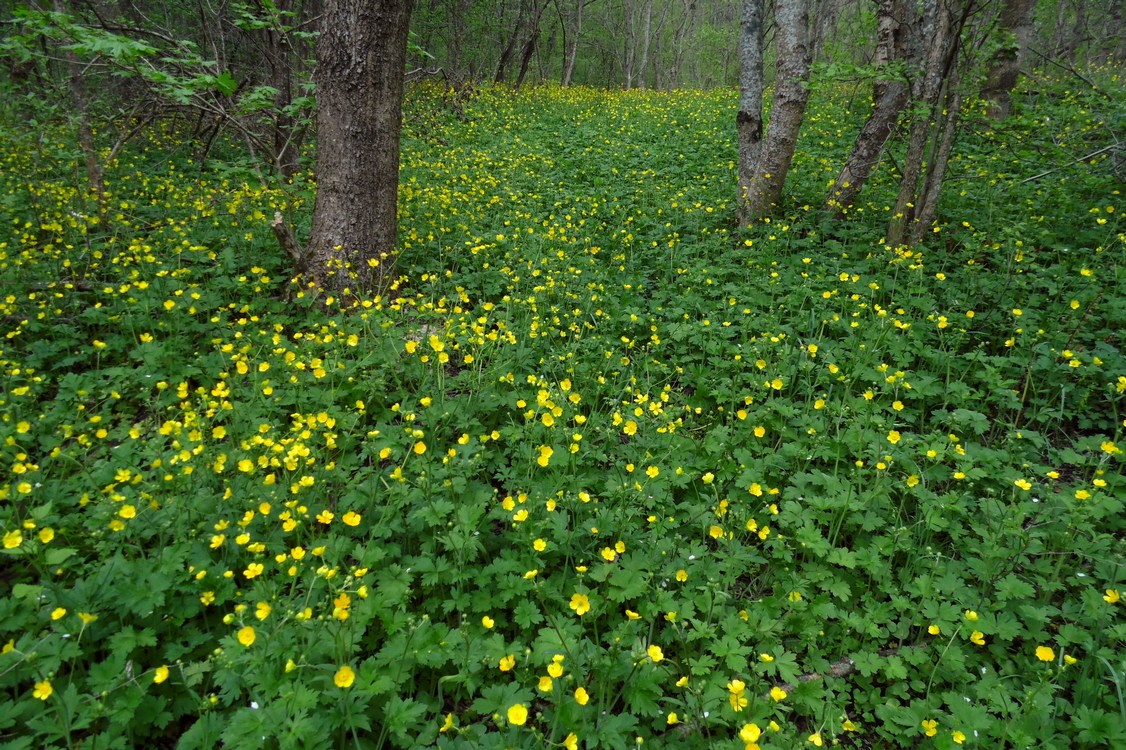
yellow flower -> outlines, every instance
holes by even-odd
[[[578,737],[574,732],[570,733],[564,738],[563,743],[564,750],[578,750]]]
[[[888,441],[893,444],[897,444],[901,439],[901,434],[895,430],[890,430],[887,436]]]
[[[549,675],[544,675],[539,678],[538,688],[541,692],[548,693],[552,692],[554,683],[553,679]]]
[[[170,672],[168,665],[163,665],[155,669],[153,680],[154,684],[160,684],[164,682],[168,679]]]
[[[1015,480],[1013,484],[1020,489],[1024,491],[1030,490],[1032,486],[1031,482],[1023,478]]]
[[[270,615],[272,608],[270,604],[266,602],[259,602],[256,607],[256,617],[260,620],[265,620]]]
[[[770,694],[771,698],[776,702],[779,702],[785,699],[788,695],[787,691],[778,686],[771,687]]]
[[[664,659],[664,655],[662,649],[658,646],[654,644],[649,646],[647,649],[647,655],[654,663],[658,663]]]
[[[1117,604],[1120,600],[1120,592],[1116,589],[1105,589],[1106,592],[1103,598],[1108,604]]]
[[[528,716],[528,710],[523,704],[514,704],[507,709],[507,720],[513,725],[518,726],[522,726],[526,723]]]
[[[756,742],[760,737],[762,732],[759,726],[753,723],[747,723],[739,730],[739,736],[740,740],[749,745]]]
[[[935,624],[931,624],[928,628],[928,633],[933,636],[937,636],[942,632],[939,626]]]
[[[1053,649],[1047,646],[1042,645],[1037,647],[1035,652],[1038,659],[1045,662],[1051,662],[1055,660],[1055,654]]]
[[[452,713],[448,713],[446,716],[443,724],[439,731],[440,733],[444,733],[448,731],[454,727],[454,716]]]
[[[482,617],[482,625],[487,629],[493,628],[495,624],[495,620],[486,615]]]
[[[256,641],[256,634],[252,626],[245,626],[238,631],[237,636],[237,640],[243,645],[247,647],[251,646]]]
[[[58,607],[52,611],[50,616],[53,621],[56,621],[64,617],[67,613],[66,608]]]
[[[952,733],[952,738],[955,743],[960,745],[965,741],[966,735],[962,732],[958,730],[954,730]]]
[[[499,664],[499,669],[506,672],[512,670],[515,665],[515,657],[512,653],[501,658]]]
[[[575,689],[574,694],[575,701],[581,706],[585,706],[589,701],[589,695],[586,689],[581,686]]]
[[[666,723],[670,726],[677,724],[679,720],[676,712],[670,712],[667,716]]]
[[[351,687],[355,679],[355,674],[350,666],[344,665],[338,670],[334,676],[334,684],[340,688],[347,688]]]
[[[931,719],[921,721],[922,728],[927,737],[934,737],[937,733],[937,721]]]
[[[35,683],[33,690],[33,697],[42,701],[46,701],[53,693],[53,688],[49,680],[43,680],[43,681]]]
[[[585,594],[579,593],[575,593],[572,597],[569,604],[570,608],[575,611],[577,615],[581,616],[590,610],[590,603],[589,599]]]
[[[965,620],[972,622],[976,622],[978,619],[978,615],[976,611],[970,610],[965,610]]]
[[[730,693],[729,698],[729,702],[735,712],[740,712],[748,705],[748,701],[745,695],[745,689],[746,687],[744,682],[736,679],[729,682],[727,686]]]
[[[357,513],[353,511],[349,511],[343,515],[341,519],[343,523],[351,527],[355,527],[359,525],[362,519],[362,517]]]
[[[974,630],[971,635],[970,640],[975,644],[981,646],[985,646],[985,641],[984,634],[980,631]]]
[[[823,746],[823,740],[819,731],[808,736],[807,740],[811,743],[817,747]]]

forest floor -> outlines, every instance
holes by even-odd
[[[261,187],[234,152],[197,163],[197,146],[174,126],[150,131],[109,166],[104,206],[83,189],[73,134],[9,120],[0,131],[0,321],[0,466],[4,568],[0,612],[0,739],[10,747],[604,747],[1105,747],[1126,745],[1126,575],[1123,452],[1126,423],[1126,282],[1119,151],[1084,160],[1124,126],[1121,88],[1109,100],[1066,81],[1039,81],[1002,125],[969,104],[936,227],[923,245],[907,250],[883,244],[899,154],[893,150],[846,220],[831,221],[820,208],[868,107],[862,89],[817,89],[777,218],[735,227],[735,92],[609,92],[586,89],[482,89],[462,101],[425,86],[408,91],[400,201],[402,244],[390,293],[355,301],[322,296],[292,281],[268,225],[276,210],[308,220],[311,185]]]

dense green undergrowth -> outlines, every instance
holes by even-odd
[[[894,189],[894,153],[846,222],[827,221],[818,206],[861,121],[864,99],[854,91],[817,92],[778,218],[734,228],[734,94],[484,89],[453,107],[430,88],[409,91],[403,161],[401,275],[389,295],[353,303],[314,295],[290,280],[267,223],[277,208],[299,218],[312,206],[305,186],[263,191],[235,161],[199,164],[175,127],[152,133],[110,166],[103,209],[83,189],[68,131],[8,121],[0,135],[3,414],[0,429],[4,583],[0,603],[0,734],[7,747],[680,747],[1108,747],[1126,742],[1122,444],[1126,409],[1125,304],[1121,199],[1110,153],[1073,164],[1121,124],[1121,105],[1041,80],[1012,120],[993,129],[971,108],[933,237],[912,251],[880,243]]]

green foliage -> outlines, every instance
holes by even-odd
[[[907,251],[880,242],[895,179],[879,173],[848,222],[828,223],[814,209],[862,118],[830,87],[816,94],[792,173],[793,200],[776,219],[734,230],[734,94],[479,89],[455,114],[436,106],[445,92],[422,86],[409,92],[402,173],[400,277],[387,297],[349,301],[319,296],[289,276],[267,226],[275,210],[308,211],[308,196],[262,190],[239,165],[211,173],[177,155],[184,130],[155,128],[107,167],[104,212],[92,212],[60,155],[73,150],[72,132],[10,121],[0,132],[0,198],[10,219],[0,231],[3,308],[0,520],[7,587],[0,600],[0,736],[14,747],[634,747],[815,747],[1107,747],[1125,740],[1122,427],[1126,414],[1126,310],[1118,186],[1108,160],[1073,165],[1058,144],[1082,151],[1101,132],[1099,106],[1072,93],[1026,100],[1004,131],[969,132],[950,166],[951,193],[929,243]]]

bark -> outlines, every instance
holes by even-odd
[[[326,0],[317,47],[317,190],[309,245],[304,269],[320,286],[339,291],[380,291],[392,278],[393,258],[390,254],[397,237],[397,198],[402,97],[409,23],[414,0]]]
[[[494,78],[494,82],[501,83],[505,81],[508,67],[511,63],[520,34],[524,27],[527,8],[527,0],[520,0],[516,23],[512,32],[508,37],[500,57]]]
[[[995,121],[1009,117],[1012,105],[1011,94],[1017,83],[1022,63],[1032,37],[1032,15],[1036,0],[1005,0],[998,19],[998,32],[1004,36],[1001,45],[988,63],[988,71],[981,95],[982,99],[987,103],[987,116]]]
[[[763,129],[762,102],[763,98],[764,16],[764,0],[742,0],[740,28],[740,93],[736,121],[739,159],[738,170],[738,194],[741,207],[750,191],[755,168],[758,163],[762,147]],[[740,209],[740,222],[745,223],[747,219]]]
[[[745,191],[742,196],[741,216],[743,223],[768,215],[780,201],[785,180],[791,164],[809,96],[807,85],[812,61],[810,41],[809,8],[807,0],[789,0],[776,4],[775,15],[777,27],[777,78],[768,129],[756,162],[746,170],[749,174]]]
[[[637,86],[642,89],[646,88],[645,78],[649,57],[652,35],[652,20],[653,0],[647,0],[644,9],[644,14],[641,33],[641,45],[640,58],[637,66],[638,78]]]
[[[448,45],[448,55],[447,66],[452,72],[460,77],[462,70],[463,42],[467,35],[465,19],[472,5],[472,0],[450,0],[450,14],[449,18],[450,34]]]
[[[920,38],[925,41],[924,75],[914,83],[912,91],[913,115],[901,182],[886,235],[886,243],[892,247],[917,242],[926,231],[933,218],[957,124],[961,100],[957,90],[958,69],[955,63],[960,45],[961,30],[975,7],[975,0],[963,0],[960,7],[942,0],[926,0]]]
[[[527,74],[538,43],[541,22],[543,13],[547,6],[547,0],[534,6],[534,13],[530,25],[528,36],[522,49],[521,63],[515,84],[515,88],[520,89]]]
[[[582,25],[582,17],[585,4],[584,0],[575,0],[573,11],[570,15],[571,27],[568,32],[566,20],[564,22],[566,40],[564,44],[566,57],[564,63],[561,82],[563,86],[568,86],[572,83]]]
[[[837,219],[842,218],[852,206],[882,155],[885,145],[894,131],[899,117],[907,103],[909,91],[905,80],[895,79],[887,81],[877,80],[873,86],[873,108],[862,129],[850,154],[830,191],[825,207],[834,211]],[[894,62],[906,62],[907,42],[906,0],[879,0],[877,11],[877,42],[874,62],[878,71],[886,68]]]
[[[83,66],[74,52],[67,50],[63,52],[67,69],[68,83],[74,108],[80,148],[83,154],[88,183],[99,209],[104,207],[104,174],[103,167],[99,159],[90,120],[85,78]],[[56,13],[63,14],[67,12],[61,0],[54,0],[53,7]]]
[[[272,125],[273,157],[274,167],[287,179],[292,178],[297,170],[302,134],[292,115],[286,111],[293,103],[293,54],[288,36],[284,30],[268,24],[260,30],[269,83],[277,92],[274,99],[275,111]],[[285,13],[293,11],[293,0],[278,0],[275,5],[280,12]]]

